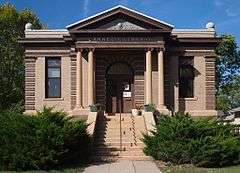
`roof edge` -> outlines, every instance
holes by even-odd
[[[190,28],[184,29],[180,29],[176,28],[175,30],[175,28],[171,31],[174,32],[215,32],[215,29],[211,29],[201,28],[194,28],[188,29]]]
[[[132,12],[143,16],[153,20],[157,22],[161,23],[170,27],[174,28],[174,25],[168,23],[155,18],[142,13],[135,10],[129,8],[122,5],[118,5],[116,6],[115,6],[109,9],[103,11],[96,14],[83,19],[71,24],[66,26],[67,29],[70,28],[75,25],[80,24],[78,23],[84,22],[88,20],[103,14],[109,12],[118,8],[121,8]]]
[[[32,29],[28,30],[25,30],[25,32],[68,32],[68,30],[66,29]]]

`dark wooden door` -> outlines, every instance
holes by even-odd
[[[107,79],[107,84],[106,97],[107,95],[106,109],[108,113],[118,113],[122,112],[123,113],[130,113],[133,105],[133,87],[132,83],[131,76],[125,75],[109,75]]]

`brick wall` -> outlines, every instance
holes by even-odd
[[[35,70],[36,58],[26,58],[25,61],[25,110],[35,110]]]
[[[74,57],[71,57],[71,63],[70,61],[71,65],[71,109],[74,109],[76,104],[76,56],[72,56]]]
[[[205,69],[206,67],[206,110],[214,110],[215,108],[215,57],[206,57],[205,60],[206,64]]]

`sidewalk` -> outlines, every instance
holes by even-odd
[[[111,163],[101,163],[92,165],[86,168],[85,167],[84,173],[162,173],[152,161],[139,161],[121,160],[123,161],[119,161]]]

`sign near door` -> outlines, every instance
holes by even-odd
[[[126,98],[131,97],[131,92],[127,92],[125,90],[123,93],[123,97]]]
[[[129,84],[125,84],[124,87],[124,91],[129,91],[130,89],[130,85]]]

